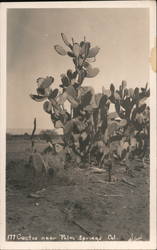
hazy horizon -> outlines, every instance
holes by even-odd
[[[7,128],[6,133],[13,134],[22,134],[26,133],[31,134],[33,129],[31,128]],[[37,128],[35,134],[37,134],[42,130],[44,129],[41,128]]]
[[[43,110],[42,103],[37,103],[32,100],[29,95],[36,92],[36,79],[39,77],[44,77],[48,75],[53,75],[55,79],[54,88],[60,85],[60,74],[65,73],[68,68],[73,69],[72,61],[68,56],[63,57],[57,54],[54,49],[54,45],[58,44],[65,47],[60,35],[62,31],[69,38],[74,37],[75,41],[81,41],[85,35],[87,40],[91,41],[92,46],[99,46],[100,50],[96,61],[93,65],[100,68],[100,73],[94,79],[85,79],[85,85],[91,85],[97,92],[101,91],[103,85],[108,89],[111,82],[118,86],[122,80],[126,80],[129,87],[144,86],[146,82],[149,82],[149,14],[148,9],[142,8],[119,9],[113,8],[102,9],[8,9],[7,20],[7,129],[32,129],[34,117],[37,117],[37,124],[40,129],[46,129],[54,128],[49,116]]]

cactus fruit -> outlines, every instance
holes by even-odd
[[[90,49],[89,50],[87,57],[87,58],[91,58],[95,57],[98,53],[100,49],[97,45],[96,47],[94,47]]]
[[[44,111],[50,114],[51,114],[52,110],[52,106],[50,102],[49,101],[45,101],[47,102],[44,102],[43,107]]]
[[[54,47],[56,51],[59,55],[65,56],[67,53],[64,49],[64,48],[59,45],[55,45]]]
[[[88,66],[87,73],[86,77],[89,78],[95,77],[99,72],[99,69],[97,68],[89,68]]]

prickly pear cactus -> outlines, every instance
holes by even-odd
[[[150,94],[150,90],[148,88],[148,84],[142,88],[127,88],[127,83],[124,79],[117,90],[112,82],[109,89],[103,88],[101,93],[96,93],[92,87],[83,86],[84,81],[88,78],[95,78],[99,73],[99,68],[91,65],[95,62],[100,50],[99,46],[94,46],[84,38],[81,42],[76,42],[72,37],[71,41],[63,32],[61,35],[63,46],[55,44],[54,48],[58,55],[69,57],[73,64],[73,69],[68,69],[60,75],[59,88],[53,88],[54,78],[53,76],[39,77],[36,82],[37,83],[36,94],[32,94],[30,95],[33,100],[39,102],[43,102],[43,109],[49,116],[55,128],[62,128],[64,132],[64,146],[68,146],[71,150],[80,160],[86,161],[90,161],[92,155],[93,145],[97,145],[97,141],[104,145],[102,148],[109,149],[110,147],[112,153],[111,146],[115,140],[119,140],[118,156],[122,158],[126,146],[129,142],[129,129],[132,128],[137,131],[138,135],[144,131],[144,135],[149,135],[149,114],[148,107],[145,103]],[[59,158],[50,159],[51,165],[55,165],[55,160],[60,167],[65,164],[60,162]],[[111,113],[110,109],[114,106],[116,111]],[[66,105],[67,101],[70,105],[70,109],[68,110]],[[122,143],[124,137],[126,141]],[[103,152],[99,152],[101,156]]]

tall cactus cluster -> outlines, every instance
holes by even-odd
[[[134,89],[131,88],[127,89],[127,83],[124,81],[121,82],[123,83],[119,86],[119,90],[116,90],[116,92],[113,84],[111,84],[110,88],[111,92],[111,96],[110,98],[113,103],[115,103],[116,112],[117,112],[121,119],[127,119],[128,122],[134,122],[137,114],[138,113],[140,114],[145,110],[146,106],[145,102],[147,98],[148,98],[150,94],[150,90],[148,88],[147,90],[148,84],[146,84],[145,88],[141,88],[141,90],[138,88],[137,87]]]
[[[59,45],[55,45],[54,48],[57,53],[62,56],[67,56],[71,58],[74,65],[74,69],[68,69],[65,74],[61,74],[61,82],[59,88],[52,89],[54,79],[51,75],[44,78],[41,77],[37,79],[37,94],[32,94],[30,95],[32,99],[38,102],[44,101],[43,108],[45,112],[49,114],[53,123],[55,128],[63,128],[65,145],[71,148],[75,154],[82,159],[91,160],[93,147],[100,141],[99,145],[103,145],[104,147],[103,151],[109,152],[108,148],[115,137],[124,142],[121,144],[123,148],[125,142],[123,138],[128,128],[132,127],[134,131],[136,130],[139,134],[144,131],[149,127],[149,109],[145,102],[150,94],[147,83],[144,88],[134,88],[136,89],[127,88],[127,84],[124,80],[116,91],[114,84],[110,84],[110,89],[106,90],[103,88],[102,93],[95,94],[93,87],[83,87],[82,85],[85,79],[94,77],[99,73],[99,69],[96,67],[92,67],[92,63],[96,61],[96,57],[100,50],[99,46],[91,47],[91,43],[85,39],[79,43],[75,42],[73,38],[70,43],[64,33],[60,33],[66,48]],[[115,104],[115,113],[109,113],[110,104]],[[67,100],[71,106],[70,112],[67,111],[65,103]]]

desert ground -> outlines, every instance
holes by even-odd
[[[26,241],[31,240],[41,241],[48,240],[46,241],[101,240],[105,241],[112,240],[124,241],[133,240],[149,240],[149,160],[143,167],[142,160],[137,158],[132,161],[132,172],[126,171],[125,166],[117,160],[113,161],[112,179],[109,183],[106,171],[98,171],[94,168],[82,164],[80,168],[73,164],[69,164],[60,175],[52,175],[47,178],[45,187],[42,189],[40,197],[36,198],[29,195],[33,188],[32,170],[28,165],[31,148],[30,140],[19,139],[17,140],[7,140],[6,167],[6,240]],[[42,152],[47,144],[43,140],[36,142],[38,151]],[[15,237],[9,239],[10,235],[15,235]]]

